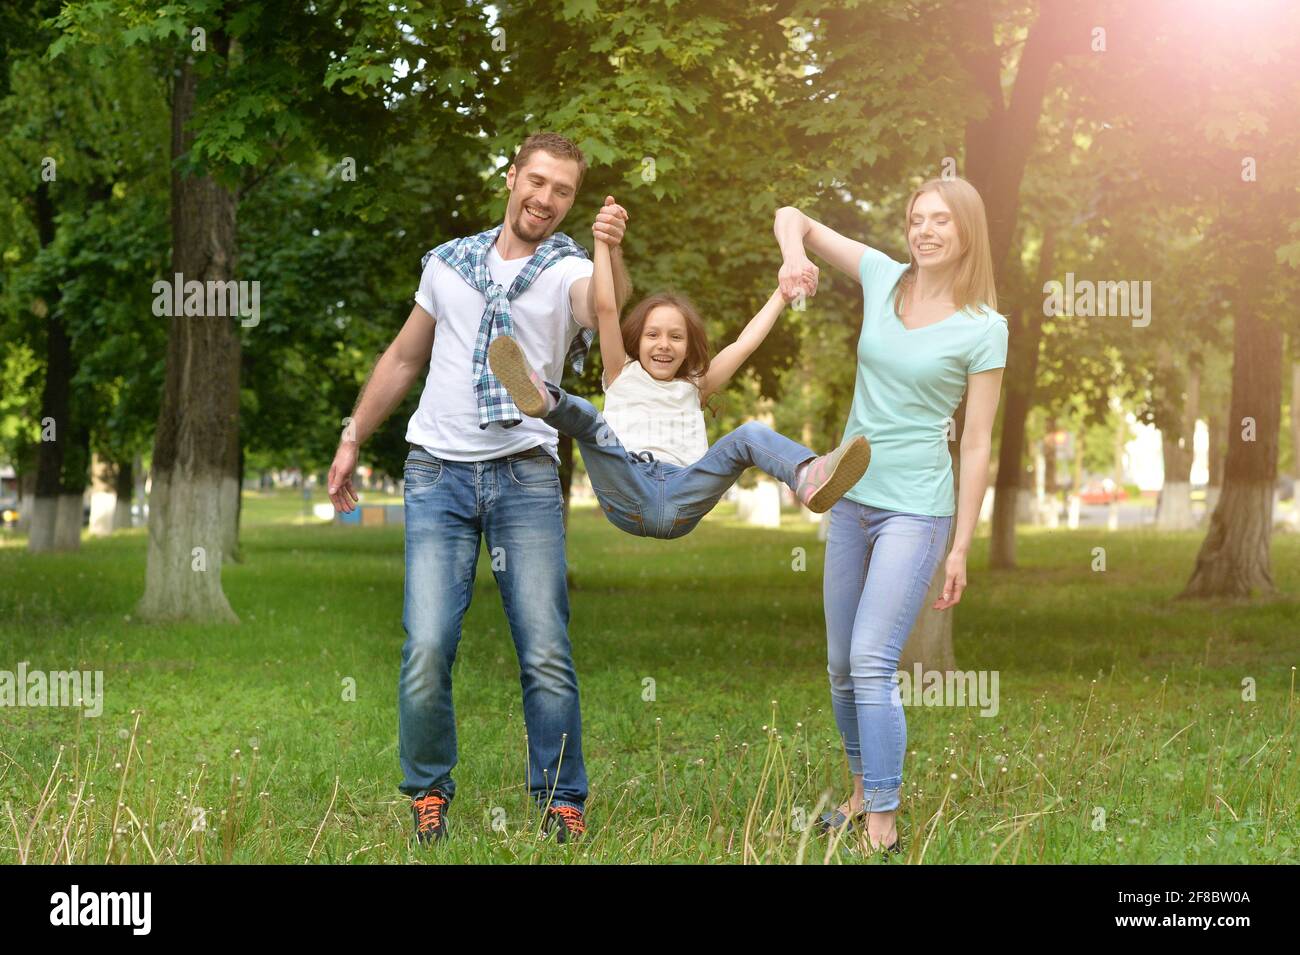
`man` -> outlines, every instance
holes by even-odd
[[[359,446],[399,404],[427,362],[429,371],[418,409],[408,425],[411,450],[405,465],[405,640],[399,682],[399,760],[419,842],[445,837],[457,753],[450,673],[470,601],[481,540],[485,538],[520,663],[531,794],[545,813],[545,830],[560,842],[583,835],[587,782],[583,760],[578,690],[567,632],[568,606],[562,496],[558,473],[557,433],[543,422],[520,414],[486,366],[486,346],[499,334],[512,334],[546,376],[561,379],[566,362],[579,366],[596,327],[591,262],[580,247],[557,229],[572,205],[587,166],[574,142],[543,132],[526,138],[507,171],[508,202],[503,224],[492,230],[446,243],[427,254],[413,309],[398,335],[376,364],[359,398],[328,475],[330,497],[337,509],[348,513],[358,499],[351,483]],[[609,196],[592,229],[613,243],[621,304],[630,290],[620,248],[628,213]]]

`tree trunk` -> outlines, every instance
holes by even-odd
[[[223,476],[221,490],[223,542],[223,554],[226,561],[238,563],[242,562],[242,555],[239,545],[239,531],[242,508],[242,478],[244,455],[240,438],[238,418],[230,434],[231,445],[227,450],[231,466],[229,472]]]
[[[62,480],[65,449],[74,436],[70,413],[70,382],[74,371],[69,337],[59,309],[59,291],[51,291],[52,300],[44,304],[47,330],[46,341],[46,370],[41,403],[41,440],[38,446],[35,491],[28,531],[28,550],[34,554],[59,549],[56,528],[60,497],[63,491]],[[54,206],[49,194],[49,183],[41,181],[33,197],[38,237],[42,248],[49,246],[55,237]]]
[[[1291,409],[1292,472],[1295,479],[1300,485],[1300,362],[1292,362]],[[1298,486],[1294,502],[1300,505],[1300,486]]]
[[[1216,507],[1223,482],[1224,448],[1228,424],[1219,404],[1212,404],[1207,411],[1207,468],[1208,472],[1206,498],[1206,516],[1212,515]]]
[[[1191,471],[1194,455],[1194,439],[1199,399],[1199,369],[1193,365],[1187,372],[1185,397],[1177,417],[1161,423],[1165,425],[1161,430],[1164,475],[1156,512],[1156,528],[1162,530],[1187,530],[1196,526],[1191,505]]]
[[[1277,323],[1261,317],[1255,307],[1240,308],[1234,322],[1234,359],[1223,488],[1189,582],[1179,597],[1251,597],[1258,591],[1269,595],[1275,590],[1269,566],[1274,486],[1276,481],[1280,425],[1282,370],[1282,331]]]
[[[72,440],[66,441],[61,476],[61,488],[56,509],[53,549],[59,551],[74,551],[79,549],[84,517],[85,498],[90,460],[90,440],[89,429],[81,420],[75,405],[70,412]]]
[[[990,567],[1008,569],[1016,567],[1015,531],[1019,492],[1024,469],[1022,463],[1026,437],[1027,417],[1032,405],[1038,353],[1039,325],[1035,319],[1024,320],[1021,313],[1014,313],[1009,319],[1013,329],[1008,350],[1008,366],[1004,376],[1005,392],[991,527]]]
[[[1000,437],[990,541],[990,568],[1011,569],[1015,567],[1015,531],[1023,469],[1021,465],[1025,445],[1027,416],[1033,405],[1042,329],[1041,311],[1026,308],[1011,310],[1007,320],[1010,328],[1007,364],[1003,379],[1005,394]],[[1044,233],[1037,270],[1038,290],[1045,284],[1054,267],[1055,230],[1049,227]]]
[[[112,522],[112,529],[117,530],[132,527],[132,509],[135,474],[131,459],[125,459],[116,463],[114,478],[115,506]]]
[[[213,622],[238,622],[221,586],[223,560],[222,485],[230,470],[231,431],[237,428],[240,348],[236,319],[229,317],[176,315],[170,319],[164,390],[155,437],[145,591],[137,611],[145,619],[185,619]],[[208,176],[183,176],[174,165],[171,200],[172,272],[186,281],[230,281],[234,274],[236,203],[234,195]],[[187,127],[194,112],[196,79],[192,62],[182,63],[173,89],[172,161],[187,153],[193,138]]]
[[[91,469],[91,494],[89,532],[91,536],[107,536],[112,533],[116,508],[116,492],[115,488],[116,470],[112,462],[97,454],[92,456]]]

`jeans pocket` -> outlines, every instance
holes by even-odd
[[[442,475],[443,465],[441,461],[431,455],[412,452],[405,461],[403,474],[404,482],[404,489],[412,490],[431,487],[437,484]]]
[[[678,506],[668,534],[668,539],[674,539],[684,536],[690,532],[699,522],[717,503],[716,499],[711,501],[699,501],[686,503]]]
[[[607,491],[593,486],[593,490],[608,520],[621,530],[636,536],[647,536],[645,526],[642,506],[626,495],[616,491]]]
[[[560,486],[558,467],[548,453],[508,459],[508,468],[512,481],[517,485],[524,488],[553,489]]]

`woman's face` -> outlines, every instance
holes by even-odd
[[[937,191],[927,191],[917,198],[912,207],[908,230],[909,247],[913,258],[921,268],[942,268],[956,264],[961,255],[961,246],[956,224],[951,211]]]
[[[652,309],[643,325],[639,346],[639,358],[643,367],[657,380],[668,381],[673,378],[685,358],[687,349],[687,327],[685,318],[677,308],[669,305],[659,305]]]

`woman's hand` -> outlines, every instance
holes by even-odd
[[[954,550],[950,552],[947,558],[945,568],[945,581],[941,595],[932,606],[934,610],[944,610],[958,603],[967,584],[966,569],[966,556],[964,552]]]
[[[795,299],[801,290],[806,297],[812,297],[816,292],[819,272],[818,267],[809,260],[806,255],[798,254],[786,258],[778,274],[778,289],[787,302]]]

